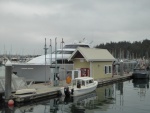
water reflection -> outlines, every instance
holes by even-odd
[[[149,79],[133,79],[132,82],[134,87],[137,88],[148,88],[149,90]]]
[[[94,110],[99,109],[103,109],[101,108],[105,103],[106,105],[106,110],[109,106],[109,104],[113,104],[115,99],[114,98],[114,89],[113,85],[107,85],[109,86],[100,87],[96,89],[97,90],[93,92],[88,94],[76,97],[65,98],[65,97],[51,99],[49,100],[44,100],[39,102],[35,102],[29,103],[25,105],[18,104],[17,107],[11,107],[13,108],[7,107],[9,108],[5,108],[1,111],[4,113],[39,113],[43,112],[46,113],[77,113],[77,112],[81,113],[94,112]]]
[[[67,112],[71,111],[69,112],[74,113],[80,112],[81,113],[86,113],[84,112],[88,109],[95,109],[94,101],[95,102],[97,98],[97,95],[95,91],[94,92],[84,95],[75,97],[71,97],[70,100],[72,102],[69,103],[68,101],[69,99],[64,98],[64,102],[67,103],[67,104],[64,105],[66,105],[69,104],[68,105],[70,109],[67,109],[66,110],[66,106],[63,105],[64,108],[63,109],[65,112],[67,110]],[[67,102],[66,101],[67,99]]]
[[[18,107],[9,107],[5,108],[3,107],[0,111],[0,113],[93,113],[97,112],[114,113],[119,112],[126,113],[126,112],[130,113],[134,112],[138,113],[143,112],[144,108],[145,109],[145,113],[150,110],[149,105],[150,107],[149,101],[150,93],[145,93],[150,91],[149,90],[149,81],[148,79],[144,79],[142,80],[133,80],[122,82],[120,82],[113,84],[97,88],[96,91],[93,92],[82,96],[66,98],[64,97],[49,99],[44,100],[37,102],[32,102],[28,103],[25,105],[19,105],[21,104],[15,105]],[[142,96],[147,97],[147,98],[141,101]]]
[[[66,111],[67,109],[67,112],[75,113],[79,112],[81,113],[85,113],[89,112],[92,113],[96,110],[98,110],[102,109],[107,110],[109,108],[109,104],[114,104],[115,99],[114,96],[114,85],[107,85],[109,86],[100,87],[96,89],[97,90],[93,92],[82,96],[75,97],[70,99],[71,98],[64,98],[65,105],[63,105],[62,111]],[[69,106],[70,110],[66,107],[67,106]],[[104,106],[106,107],[103,107]]]
[[[146,95],[146,92],[149,88],[149,79],[133,79],[132,83],[133,83],[134,88],[138,89],[137,90],[138,96],[141,98],[139,99],[143,99]]]

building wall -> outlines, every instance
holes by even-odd
[[[94,79],[105,78],[111,77],[112,75],[112,73],[109,73],[105,74],[105,66],[111,66],[112,66],[112,62],[105,62],[107,61],[103,62],[99,61],[100,62],[93,62],[92,61],[91,66],[92,70],[91,68],[92,72],[91,72]],[[111,67],[111,68],[112,68],[113,67]]]
[[[107,61],[103,62],[101,61],[95,62],[90,62],[92,63],[85,61],[87,60],[81,59],[74,59],[74,69],[86,68],[90,68],[90,73],[93,75],[89,75],[95,79],[105,78],[112,77],[112,73],[109,73],[105,74],[105,66],[112,66],[112,62],[111,61],[107,62],[109,61],[105,62]]]
[[[90,68],[90,63],[86,61],[84,60],[86,59],[74,59],[74,69],[85,68]]]

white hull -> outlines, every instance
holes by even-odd
[[[23,77],[28,80],[32,80],[36,82],[45,82],[45,80],[47,81],[51,81],[49,80],[54,81],[52,80],[54,75],[53,73],[53,69],[51,73],[50,66],[51,65],[30,65],[18,64],[14,64],[13,72],[17,72],[16,76],[17,75],[19,77]],[[63,80],[66,78],[66,70],[72,70],[73,68],[73,64],[67,64],[65,65],[58,65],[60,66],[59,75],[60,79]],[[60,69],[62,68],[65,67],[65,71],[64,69]]]
[[[96,81],[94,81],[93,86],[87,86],[80,88],[75,88],[74,90],[74,94],[71,96],[78,96],[83,95],[89,93],[93,91],[97,88],[98,82]]]
[[[34,58],[28,62],[24,64],[14,64],[13,72],[14,72],[18,73],[16,75],[20,77],[24,77],[26,79],[31,79],[35,81],[36,82],[40,82],[51,81],[49,80],[54,81],[53,76],[54,78],[54,69],[50,69],[50,64],[54,64],[55,66],[55,62],[57,59],[57,63],[59,67],[59,76],[61,80],[65,80],[66,78],[66,71],[74,69],[73,68],[73,63],[72,61],[68,61],[68,59],[72,53],[76,50],[76,48],[81,46],[82,47],[90,47],[88,43],[87,45],[84,41],[85,41],[84,39],[81,43],[81,41],[72,43],[73,44],[66,44],[63,49],[57,49],[57,51],[50,54],[38,56],[39,57]],[[47,65],[45,67],[45,56],[46,58],[46,63]]]
[[[75,87],[69,86],[70,93],[72,88],[74,89],[74,91],[73,95],[70,96],[78,96],[86,94],[94,91],[95,90],[96,90],[98,83],[97,81],[94,81],[93,85],[85,86],[81,86],[81,88],[78,88],[74,86]],[[61,90],[62,95],[66,95],[64,93],[64,87],[63,87],[59,90]]]

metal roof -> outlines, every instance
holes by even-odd
[[[87,62],[90,61],[114,61],[115,59],[110,53],[107,49],[103,49],[93,48],[87,48],[79,47],[76,49],[77,50],[73,52],[71,56],[70,56],[68,60],[73,60],[71,59],[75,58],[77,52],[80,52],[83,56]]]

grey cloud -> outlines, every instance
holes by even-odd
[[[44,42],[44,38],[50,39],[50,37],[53,41],[56,36],[60,42],[62,37],[66,43],[75,40],[81,40],[83,37],[90,41],[94,41],[93,45],[113,41],[124,41],[122,40],[130,41],[141,40],[146,38],[150,39],[149,35],[150,25],[150,14],[149,16],[150,9],[149,5],[150,1],[148,0],[127,0],[123,1],[117,0],[81,0],[43,0],[45,1],[37,0],[16,0],[12,1],[0,1],[0,41],[0,50],[3,50],[5,43],[6,48],[10,49],[10,45],[12,45],[15,51],[20,51],[22,48],[24,51],[24,53],[33,53],[33,50],[41,52],[43,50]],[[11,7],[6,7],[8,5]]]

